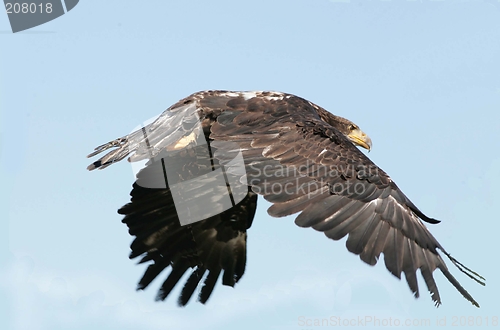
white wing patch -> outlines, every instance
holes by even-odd
[[[196,142],[197,138],[197,133],[198,132],[194,131],[192,133],[188,135],[183,137],[177,141],[174,145],[167,146],[167,150],[171,151],[174,150],[179,150],[184,148],[188,146],[190,143],[195,142]]]
[[[235,97],[241,96],[240,95],[240,93],[234,92],[223,92],[225,93],[220,93],[220,96]]]
[[[255,97],[260,97],[269,100],[283,100],[285,97],[285,93],[271,91],[273,92],[257,91],[244,91],[242,92],[224,92],[219,94],[220,96],[231,97],[242,97],[246,100],[248,100]]]
[[[318,108],[320,107],[315,104],[309,101],[308,103],[314,108],[317,110],[320,109]]]
[[[246,100],[256,97],[258,92],[251,91],[247,91],[245,92],[241,92],[241,96]]]
[[[267,93],[267,95],[262,95],[262,97],[268,100],[273,100],[271,101],[279,100],[283,100],[285,96],[285,94],[280,92],[269,92],[271,93]]]

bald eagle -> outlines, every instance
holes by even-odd
[[[186,97],[164,111],[156,120],[134,132],[98,147],[87,157],[92,157],[108,149],[113,149],[89,166],[87,170],[102,169],[128,156],[131,162],[145,161],[146,165],[139,171],[131,193],[131,201],[118,210],[134,239],[131,245],[130,258],[141,257],[140,262],[149,264],[137,287],[144,290],[166,267],[170,270],[157,295],[157,300],[164,300],[186,272],[190,273],[177,300],[180,306],[186,305],[198,287],[198,301],[206,303],[222,273],[222,285],[234,286],[244,274],[246,261],[246,239],[256,211],[257,196],[261,195],[273,205],[267,211],[272,217],[282,217],[299,213],[294,222],[301,227],[311,227],[336,241],[348,235],[345,247],[369,265],[375,265],[383,252],[386,268],[400,280],[402,272],[414,296],[420,297],[416,274],[419,268],[435,306],[441,305],[441,298],[432,273],[438,268],[454,287],[475,306],[480,306],[450,272],[441,256],[442,253],[461,271],[484,286],[485,279],[453,258],[433,236],[422,221],[433,224],[440,222],[428,217],[416,207],[383,170],[378,167],[355,146],[371,149],[371,139],[353,122],[334,115],[317,105],[295,95],[278,92],[201,91]],[[240,163],[235,161],[237,154],[242,156]]]

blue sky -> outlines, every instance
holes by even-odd
[[[445,326],[491,324],[498,313],[499,288],[497,255],[499,224],[495,204],[500,197],[500,159],[495,148],[500,136],[500,1],[330,1],[326,0],[278,1],[86,1],[62,17],[21,33],[11,34],[7,15],[0,15],[0,153],[2,184],[0,204],[0,321],[3,329],[258,329],[322,329],[336,326],[314,326],[314,320],[379,318],[383,322],[409,320],[430,329],[446,322]],[[421,210],[443,222],[428,227],[449,253],[487,278],[487,287],[481,287],[452,267],[452,272],[482,306],[474,309],[439,273],[435,273],[444,304],[436,310],[420,277],[421,299],[414,300],[406,283],[391,276],[381,261],[374,267],[367,266],[345,248],[345,239],[333,242],[314,230],[295,227],[292,217],[275,219],[265,213],[270,204],[261,200],[248,240],[247,272],[234,289],[218,285],[207,305],[191,302],[185,309],[176,307],[177,289],[167,302],[154,302],[159,280],[143,293],[134,289],[145,267],[128,259],[130,237],[116,210],[128,201],[133,178],[131,166],[124,161],[102,171],[88,172],[86,155],[96,146],[123,135],[183,97],[203,89],[276,90],[297,94],[357,123],[372,138],[374,146],[368,157],[385,170]],[[349,328],[367,328],[357,323]]]

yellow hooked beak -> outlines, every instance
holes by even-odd
[[[356,145],[362,147],[370,151],[372,146],[372,142],[369,136],[364,133],[363,131],[358,128],[353,130],[352,130],[350,134],[346,136]]]

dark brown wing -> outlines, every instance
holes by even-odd
[[[274,204],[268,211],[270,215],[279,217],[301,212],[294,222],[301,227],[310,227],[323,232],[327,237],[338,240],[348,235],[346,244],[349,251],[359,255],[364,262],[374,266],[382,252],[387,269],[398,278],[404,273],[410,288],[417,298],[419,294],[416,273],[419,268],[436,306],[442,303],[432,272],[438,268],[466,299],[475,305],[480,306],[451,274],[439,254],[438,249],[448,256],[455,265],[469,276],[483,285],[482,278],[451,257],[423,225],[421,219],[433,223],[438,221],[427,217],[406,197],[386,173],[375,165],[348,140],[334,128],[321,119],[318,113],[325,110],[303,99],[283,93],[282,97],[264,97],[245,100],[241,98],[231,101],[212,127],[211,139],[237,142],[242,150],[247,166],[247,180],[253,190]]]
[[[181,226],[171,191],[167,181],[164,188],[153,189],[145,187],[144,182],[157,177],[158,172],[162,172],[162,162],[151,162],[140,172],[131,192],[131,202],[122,207],[118,212],[126,217],[122,220],[129,228],[129,233],[135,238],[132,244],[130,258],[142,256],[140,263],[151,262],[138,285],[138,289],[145,289],[164,269],[169,268],[170,272],[160,289],[157,296],[158,301],[165,299],[184,274],[190,270],[190,275],[183,287],[178,303],[183,306],[187,304],[200,282],[204,283],[199,292],[198,300],[204,304],[210,296],[221,273],[223,285],[234,286],[244,273],[246,261],[246,230],[251,226],[256,207],[257,195],[249,190],[245,198],[234,207],[221,213],[204,220]],[[183,165],[178,174],[188,180],[206,173],[203,162],[199,162],[199,157],[194,157],[189,149],[172,155],[159,155],[170,166],[169,159]]]

